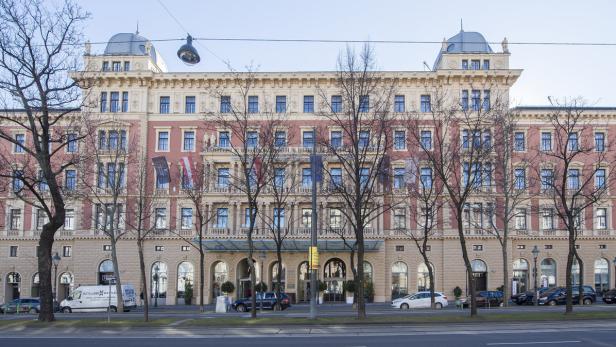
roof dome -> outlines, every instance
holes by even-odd
[[[131,33],[118,33],[111,37],[111,38],[108,42],[104,52],[105,55],[146,55],[146,44],[149,40],[137,34]],[[150,55],[155,62],[156,60],[156,49],[152,46],[150,51]]]
[[[491,48],[486,40],[483,35],[477,32],[466,32],[462,30],[459,33],[452,37],[447,40],[446,53],[491,53],[493,52]]]

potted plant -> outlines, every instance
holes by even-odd
[[[235,287],[233,283],[229,281],[225,281],[221,286],[221,289],[222,293],[226,296],[233,293],[235,289]]]
[[[374,285],[372,281],[368,281],[365,283],[364,294],[364,295],[368,303],[370,303],[374,302],[374,293],[375,295],[374,289]]]
[[[462,294],[462,289],[458,286],[456,286],[453,290],[454,295],[455,299],[455,304],[457,308],[461,308],[462,307],[462,303],[460,299],[460,298]]]
[[[327,285],[322,281],[319,280],[318,283],[319,297],[318,302],[319,304],[323,304],[324,300],[324,294],[323,292],[327,289]]]
[[[346,303],[349,304],[353,304],[354,302],[355,282],[354,280],[344,281],[344,286],[343,286],[346,293]]]
[[[193,287],[190,281],[186,281],[185,285],[184,296],[184,303],[187,305],[191,305],[193,297]]]
[[[265,282],[260,282],[255,285],[255,291],[258,292],[265,292],[269,289],[268,288]]]

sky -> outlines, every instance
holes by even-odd
[[[185,38],[187,30],[195,38],[263,38],[286,39],[393,40],[441,41],[459,32],[461,19],[465,31],[478,31],[490,42],[501,42],[505,36],[510,43],[510,67],[525,70],[511,90],[511,104],[516,105],[548,105],[548,96],[555,98],[583,97],[588,106],[616,106],[613,80],[616,74],[616,28],[613,23],[616,1],[578,0],[455,1],[331,0],[292,1],[260,0],[104,0],[76,0],[91,16],[84,28],[84,37],[92,42],[106,42],[114,33],[136,31],[138,22],[139,34],[149,39]],[[262,71],[312,71],[335,70],[337,57],[345,47],[345,43],[291,43],[198,41],[195,45],[201,56],[201,63],[189,67],[177,59],[176,53],[182,41],[154,42],[171,72],[194,72],[227,71],[224,61],[229,61],[237,70],[252,64]],[[440,49],[441,44],[375,44],[378,69],[422,71],[424,60],[431,67]],[[513,42],[598,42],[615,44],[610,46],[517,45]],[[93,53],[103,53],[105,44],[93,45]],[[181,25],[167,13],[159,1],[165,5]],[[491,44],[493,50],[501,52],[501,44]]]

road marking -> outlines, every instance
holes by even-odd
[[[567,341],[546,341],[526,342],[508,342],[492,343],[488,343],[485,345],[489,346],[510,345],[524,345],[545,344],[552,344],[573,343],[581,343],[581,341],[577,340],[571,340]]]

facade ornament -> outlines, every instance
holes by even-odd
[[[89,56],[91,53],[91,44],[89,40],[85,42],[84,47],[84,55]]]
[[[447,46],[448,46],[446,38],[443,38],[442,46],[441,51],[442,52],[446,52],[447,50]]]
[[[145,44],[145,53],[146,55],[150,55],[151,54],[152,44],[150,41],[147,41]]]
[[[505,37],[502,42],[501,44],[502,46],[502,52],[505,53],[510,53],[508,47],[508,41],[506,37]]]

